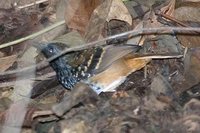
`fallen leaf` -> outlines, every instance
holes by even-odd
[[[10,55],[12,56],[8,56],[0,58],[0,63],[1,61],[0,68],[0,72],[3,72],[13,65],[13,64],[17,59],[17,55]]]
[[[175,15],[174,14],[175,7],[176,3],[176,0],[170,0],[169,4],[161,8],[161,12],[164,14],[171,16]]]
[[[66,6],[68,1],[66,0],[48,0],[49,4],[49,6],[48,6],[50,9],[51,11],[51,9],[56,7],[56,19],[61,21],[65,19],[65,14]]]
[[[198,4],[191,4],[192,1],[188,0],[182,1],[171,0],[168,5],[162,8],[161,9],[162,14],[165,14],[169,16],[174,17],[175,20],[179,22],[188,27],[199,27],[200,17],[200,5]],[[182,43],[181,44],[185,46],[186,47],[198,47],[199,45],[200,38],[199,36],[191,35],[177,35],[178,40]],[[198,2],[197,0],[196,2]]]
[[[200,25],[200,6],[198,4],[195,6],[193,6],[189,4],[186,6],[184,5],[176,9],[174,13],[174,17],[180,21],[184,23],[190,27],[199,27]],[[200,46],[199,41],[200,43],[200,37],[195,35],[177,35],[178,39],[181,43],[183,45],[186,47],[198,47]]]
[[[129,11],[130,15],[131,14],[133,21],[133,26],[137,25],[143,18],[145,14],[149,11],[149,8],[143,5],[141,5],[134,1],[128,1],[124,2],[125,5]]]
[[[104,29],[103,32],[103,36],[110,36],[120,34],[124,32],[130,31],[132,28],[133,27],[129,24],[127,22],[115,19],[114,19],[110,20],[111,21],[105,23]],[[110,43],[108,42],[115,44],[118,43],[122,42],[127,40],[127,37],[119,37],[121,38],[116,38],[111,40],[111,42],[109,41],[106,42]]]
[[[199,14],[200,10],[200,6],[198,4],[195,6],[189,5],[189,4],[185,6],[183,5],[175,9],[174,15],[176,19],[180,20],[181,21],[185,21],[196,22],[200,22],[200,12]]]
[[[122,21],[122,23],[126,23],[130,25],[132,25],[132,18],[128,11],[128,10],[124,4],[121,0],[105,0],[102,4],[97,7],[94,11],[89,22],[86,33],[85,34],[85,39],[88,43],[89,42],[99,39],[106,36],[103,35],[103,31],[107,21],[108,24],[109,23],[115,21],[113,20],[120,22],[118,21]]]
[[[63,133],[88,133],[88,129],[89,130],[85,122],[83,121],[79,121],[81,120],[77,121],[79,120],[74,121],[74,120],[69,122],[67,121],[61,121],[61,129]]]
[[[184,105],[184,114],[186,115],[190,115],[195,114],[193,115],[197,114],[195,115],[200,115],[199,108],[200,110],[200,101],[196,99],[192,99]]]
[[[124,4],[121,0],[113,0],[111,4],[111,6],[107,19],[108,22],[113,19],[115,19],[127,22],[128,23],[131,25],[132,25],[132,18],[128,10]]]
[[[71,29],[78,30],[82,35],[84,34],[89,21],[92,13],[95,8],[100,4],[100,0],[75,0],[77,1],[72,0],[68,0],[66,7],[65,14],[65,20],[69,28],[73,28]]]
[[[80,1],[73,3],[72,1],[68,4],[65,16],[68,27],[79,31],[82,35],[86,36],[85,37],[86,42],[91,41],[98,39],[101,37],[102,30],[106,21],[108,21],[108,22],[113,19],[124,21],[132,25],[132,18],[128,11],[128,10],[121,0],[106,0],[101,3],[97,0],[89,3],[89,0],[87,0],[87,2],[79,0]],[[91,8],[86,8],[86,7],[90,7]]]
[[[25,116],[23,121],[25,122],[21,123],[19,119],[19,116],[20,118],[19,113],[21,114],[21,112],[23,112],[21,109],[23,105],[17,104],[19,103],[16,103],[12,104],[12,107],[4,111],[1,111],[0,114],[0,121],[1,125],[12,125],[18,127],[24,126],[25,127],[31,127],[31,126],[33,123],[33,118],[34,112],[38,111],[40,109],[34,108],[28,108],[26,113],[25,111]],[[8,123],[8,118],[7,118],[9,113],[12,113],[13,114],[12,118],[12,122],[11,119]]]
[[[184,66],[185,70],[185,74],[186,78],[187,79],[192,82],[192,78],[193,80],[194,81],[198,80],[196,81],[199,82],[200,80],[200,72],[199,74],[200,68],[200,50],[199,48],[194,50],[189,50],[187,56],[186,54],[187,58],[186,57],[184,62],[185,68]],[[195,80],[193,79],[195,79],[197,80]]]
[[[179,94],[180,94],[185,91],[189,89],[200,82],[200,72],[199,74],[200,68],[200,57],[199,59],[200,55],[200,49],[198,48],[194,49],[189,49],[184,59],[184,79],[178,84],[174,88],[176,89],[176,93]]]
[[[90,42],[96,40],[100,38],[104,27],[104,25],[108,16],[109,10],[110,12],[110,8],[112,1],[113,0],[106,0],[101,4],[94,10],[90,20],[86,31],[84,37],[86,41],[86,42]]]

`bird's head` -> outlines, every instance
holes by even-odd
[[[43,44],[35,45],[36,48],[40,50],[41,50],[41,51],[46,58],[49,58],[58,54],[61,52],[61,48],[60,50],[59,47],[55,44],[57,43],[49,43],[47,44]]]

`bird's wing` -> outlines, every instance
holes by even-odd
[[[141,47],[137,45],[107,45],[109,46],[101,47],[97,47],[84,50],[71,53],[64,56],[63,56],[69,65],[81,72],[82,70],[84,73],[93,74],[97,74],[103,71],[111,65],[112,63],[126,55],[132,52],[135,52]]]
[[[94,73],[97,74],[103,71],[107,68],[114,62],[119,59],[132,52],[134,52],[138,51],[141,47],[137,45],[110,45],[105,47],[104,46],[103,51],[97,65],[96,66],[94,70]]]

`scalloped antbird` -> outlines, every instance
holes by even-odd
[[[59,82],[64,88],[68,89],[72,89],[76,83],[81,82],[83,82],[87,84],[98,94],[105,91],[114,89],[124,81],[124,77],[131,73],[126,69],[127,72],[121,75],[116,73],[121,72],[120,67],[118,71],[117,68],[119,66],[114,64],[119,64],[119,60],[130,53],[138,51],[141,47],[137,45],[106,45],[108,46],[97,47],[91,48],[84,50],[72,52],[66,54],[50,62],[50,65],[54,70],[56,72],[57,78]],[[40,48],[42,52],[46,58],[49,58],[60,53],[63,49],[62,44],[60,43],[50,43],[46,44],[40,44]],[[112,77],[108,79],[108,77],[112,76],[112,75],[117,77]],[[114,81],[109,81],[107,80],[111,79]],[[115,69],[115,71],[112,70]],[[65,47],[66,49],[66,44]],[[101,80],[104,79],[106,80]]]

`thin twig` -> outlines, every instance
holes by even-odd
[[[162,13],[157,15],[160,15],[165,18],[178,24],[181,26],[186,27],[190,27],[184,23],[180,21],[175,18],[174,18],[169,15]]]
[[[64,19],[63,21],[58,22],[40,31],[30,35],[23,38],[21,38],[17,40],[11,42],[5,43],[0,45],[0,49],[10,46],[15,45],[24,41],[35,38],[36,37],[49,31],[61,25],[65,24],[65,23]]]
[[[49,72],[51,73],[47,73],[43,75],[39,76],[35,78],[31,78],[32,81],[42,81],[47,80],[51,78],[56,75],[55,72]],[[13,86],[17,83],[15,82],[20,82],[24,80],[27,80],[27,77],[26,79],[22,79],[15,81],[17,80],[12,80],[0,82],[0,88],[11,86]]]
[[[32,117],[32,119],[37,117],[42,116],[53,115],[54,113],[50,110],[44,110],[42,111],[35,111]]]
[[[54,56],[33,66],[28,67],[20,69],[9,71],[4,72],[0,73],[0,76],[4,76],[19,73],[29,71],[36,68],[37,70],[45,67],[48,66],[48,62],[50,62],[67,53],[74,51],[78,51],[86,49],[93,47],[107,45],[99,42],[105,42],[105,41],[117,38],[122,37],[129,35],[134,36],[142,35],[159,34],[175,34],[173,33],[180,34],[200,34],[200,28],[194,27],[196,28],[188,27],[160,27],[158,28],[145,28],[138,30],[133,30],[115,35],[109,37],[103,38],[103,39],[88,43],[78,46],[72,48],[68,48],[62,51],[61,53]]]
[[[185,47],[183,56],[185,60],[186,55],[188,51],[188,47]]]
[[[39,1],[34,1],[36,2],[28,4],[26,5],[16,7],[19,9],[27,8],[33,6],[37,4],[42,4],[40,3],[48,2],[48,0],[37,0]]]
[[[88,43],[84,44],[83,45],[71,48],[68,48],[64,50],[59,54],[52,57],[47,60],[49,62],[50,62],[67,53],[74,51],[79,51],[85,49],[87,49],[93,47],[107,45],[105,44],[101,44],[99,43],[104,42],[108,40],[115,39],[121,37],[127,36],[130,35],[129,37],[132,36],[144,35],[155,34],[187,34],[200,34],[200,28],[194,27],[196,28],[190,27],[185,27],[187,28],[179,27],[160,27],[158,28],[145,28],[137,30],[133,30],[126,32],[115,35],[109,37],[103,38],[103,39]],[[191,32],[193,33],[190,33]]]
[[[145,64],[144,69],[144,79],[147,79],[147,64]],[[147,50],[146,46],[144,49],[144,53],[146,54]]]
[[[164,59],[177,58],[181,58],[184,56],[181,54],[177,54],[171,53],[173,54],[145,54],[141,56],[141,55],[134,57],[134,59]]]

